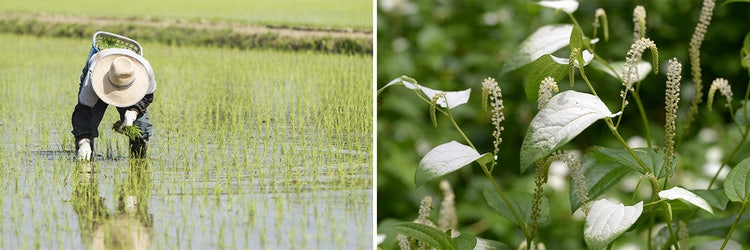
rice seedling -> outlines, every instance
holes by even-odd
[[[87,41],[1,35],[0,99],[18,103],[19,107],[0,106],[0,207],[2,225],[20,225],[16,227],[0,227],[0,248],[85,248],[98,228],[105,228],[115,219],[152,218],[141,223],[149,235],[151,248],[296,248],[306,246],[325,248],[371,248],[372,184],[370,101],[371,57],[358,55],[297,54],[273,51],[245,51],[210,48],[181,48],[144,43],[159,84],[156,101],[148,110],[156,131],[150,142],[150,155],[145,168],[136,168],[128,157],[128,139],[112,130],[101,128],[92,165],[86,171],[74,161],[75,149],[69,133],[70,112],[76,101],[77,81]],[[82,224],[87,215],[110,214],[95,224]],[[111,122],[120,119],[111,107],[102,121]],[[81,185],[79,181],[88,175],[91,185]],[[360,109],[349,105],[364,105]]]

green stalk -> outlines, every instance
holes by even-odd
[[[639,111],[642,121],[643,121],[644,131],[646,137],[647,143],[647,145],[650,149],[652,146],[651,139],[650,130],[646,114],[644,109],[640,98],[637,92],[633,91],[632,90],[632,95],[635,101]]]
[[[642,168],[645,172],[649,172],[648,168],[646,166],[639,158],[629,146],[627,143],[621,136],[612,122],[611,118],[607,117],[606,119],[605,117],[605,122],[608,126],[610,130],[615,136],[618,140],[625,148],[628,152],[636,161]]]
[[[524,233],[527,239],[527,246],[530,246],[529,237],[529,233],[525,227],[522,227],[523,224],[520,217],[511,204],[509,199],[505,195],[502,190],[494,179],[487,167],[483,163],[479,163],[483,171],[490,181],[497,192],[508,206],[515,219],[517,223]],[[475,146],[471,142],[458,125],[449,110],[447,112],[437,109],[447,115],[449,119],[454,127],[469,145],[471,147],[476,150]]]
[[[750,130],[750,122],[748,122],[748,115],[743,108],[743,117],[746,123],[744,132],[737,122],[738,120],[734,114],[733,109],[731,103],[728,104],[730,110],[730,114],[733,120],[738,126],[742,135],[741,139],[734,149],[725,158],[722,162],[722,164],[719,169],[714,175],[711,180],[709,184],[708,189],[710,189],[715,182],[719,174],[724,167],[728,165],[729,160],[733,158],[735,154],[739,151],[740,148],[744,143],[747,138],[748,134]],[[747,88],[745,93],[744,100],[747,101],[750,97],[750,88]]]
[[[720,248],[722,250],[724,249],[735,229],[741,218],[747,207],[748,201],[744,202],[739,213],[738,214],[727,235],[725,239]]]

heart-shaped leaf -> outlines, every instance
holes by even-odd
[[[628,173],[632,173],[631,169],[613,161],[609,158],[595,157],[596,153],[592,151],[583,155],[581,159],[581,167],[584,173],[585,180],[588,190],[588,198],[592,200],[597,198],[608,191],[622,180]],[[573,183],[573,181],[570,181],[569,197],[571,206],[571,212],[576,210],[580,207],[581,203],[576,194],[577,188]]]
[[[534,197],[532,193],[528,193],[513,191],[507,191],[503,193],[508,199],[511,204],[509,205],[504,201],[500,195],[493,190],[484,190],[484,196],[488,204],[496,213],[514,223],[519,224],[510,209],[511,205],[520,218],[522,224],[527,224],[531,222],[532,211],[531,210]],[[549,215],[549,202],[547,198],[543,196],[541,206],[540,216],[538,219],[539,224],[547,222]]]
[[[744,203],[750,200],[750,158],[746,158],[736,165],[727,175],[724,181],[724,187],[725,193],[730,200],[736,202]]]
[[[396,224],[391,227],[393,230],[408,237],[416,239],[434,248],[439,249],[457,249],[456,245],[450,236],[450,235],[435,228],[426,225],[410,222]]]
[[[723,189],[713,189],[711,190],[693,190],[693,193],[701,197],[708,202],[711,206],[720,210],[725,210],[729,200],[728,199]]]
[[[618,237],[634,224],[640,216],[643,210],[643,201],[629,207],[619,203],[613,203],[605,199],[601,199],[596,201],[592,206],[586,218],[584,233],[584,239],[590,249],[600,249],[606,246],[611,242]]]
[[[540,159],[545,157],[555,150],[567,143],[596,121],[603,118],[616,116],[618,114],[612,114],[601,100],[593,95],[569,90],[560,93],[552,97],[546,106],[545,105],[532,120],[521,147],[521,172],[524,172],[527,167]]]
[[[543,26],[536,31],[519,45],[519,46],[504,65],[502,71],[502,73],[508,72],[514,70],[534,61],[538,58],[546,54],[550,54],[568,45],[570,41],[569,40],[573,25],[566,24],[564,25],[551,25]]]
[[[658,196],[663,199],[672,200],[679,199],[696,206],[712,214],[713,214],[711,207],[706,200],[695,194],[683,188],[674,186],[676,187],[667,190],[663,190],[658,193]]]
[[[525,93],[528,101],[532,103],[537,102],[541,82],[545,77],[550,76],[554,78],[555,82],[560,82],[567,76],[568,72],[567,62],[563,66],[557,62],[549,54],[540,57],[531,64],[530,68],[526,74],[524,85]]]
[[[415,174],[415,183],[418,188],[426,182],[433,178],[445,175],[455,171],[480,158],[481,156],[477,151],[470,147],[454,141],[453,141],[439,145],[428,152],[421,160]]]
[[[633,151],[646,166],[649,172],[653,173],[658,178],[663,177],[665,173],[664,166],[664,160],[665,156],[663,152],[657,152],[652,148],[634,148]],[[640,173],[645,174],[644,170],[640,165],[626,149],[616,149],[600,147],[596,147],[594,151],[604,157],[611,159]]]

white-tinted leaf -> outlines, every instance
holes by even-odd
[[[616,71],[614,72],[609,68],[602,63],[598,61],[594,61],[592,65],[594,68],[602,71],[610,75],[619,81],[621,79],[620,76],[624,70],[624,61],[613,62],[609,63],[611,67]],[[638,71],[638,81],[641,81],[647,77],[650,72],[652,68],[651,63],[644,61],[639,61],[637,65]]]
[[[694,205],[713,214],[712,209],[706,200],[695,194],[685,189],[678,187],[674,187],[667,190],[663,190],[658,193],[658,196],[663,199],[671,200],[680,199],[684,201]]]
[[[611,242],[618,237],[634,224],[641,215],[643,208],[643,201],[631,206],[627,206],[617,203],[613,203],[605,199],[595,201],[592,206],[586,218],[584,233],[584,239],[590,249],[600,249],[606,246]]]
[[[594,55],[587,50],[584,50],[582,55],[584,60],[584,66],[587,66],[593,60],[594,56]],[[569,63],[569,58],[561,58],[551,55],[550,54],[551,57],[556,63],[564,65],[568,65]],[[580,68],[580,66],[577,60],[574,60],[574,63],[575,67]]]
[[[393,80],[381,88],[379,91],[396,84],[401,84],[405,87],[411,89],[417,89],[416,80],[410,77],[406,76],[401,76]]]
[[[542,1],[538,2],[539,5],[550,8],[561,10],[567,13],[572,13],[576,11],[579,5],[579,3],[575,0],[559,0],[555,1]]]
[[[462,104],[468,102],[470,95],[470,88],[462,91],[443,91],[446,98],[441,98],[437,100],[437,104],[444,108],[447,107],[451,109]],[[431,99],[440,91],[427,88],[421,85],[420,88],[425,95],[430,99]],[[445,103],[447,98],[447,104]]]
[[[540,28],[520,44],[518,48],[505,64],[504,64],[502,72],[503,73],[514,70],[534,61],[545,54],[550,54],[568,45],[570,41],[569,40],[573,25],[565,24],[567,25],[548,25]]]
[[[406,76],[402,76],[393,80],[378,90],[378,94],[379,93],[386,88],[395,85],[400,84],[409,89],[418,89],[422,91],[427,97],[427,99],[431,99],[438,93],[443,91],[445,98],[440,98],[436,103],[445,109],[447,107],[451,109],[462,104],[468,102],[470,95],[470,88],[462,91],[446,91],[436,90],[426,87],[418,85],[416,80],[410,77]]]
[[[470,147],[454,141],[440,145],[429,151],[422,159],[416,171],[415,178],[415,184],[418,187],[433,178],[445,175],[457,170],[481,157],[477,151]]]
[[[601,100],[593,95],[569,90],[560,93],[552,97],[548,103],[532,120],[521,147],[521,172],[536,161],[545,157],[555,150],[567,143],[593,123],[598,120],[607,117],[612,117],[619,114],[612,114]]]
[[[377,234],[376,237],[376,245],[379,245],[383,243],[386,238],[386,235],[384,234]]]

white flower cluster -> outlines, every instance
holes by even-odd
[[[644,7],[640,5],[639,5],[634,8],[633,14],[634,30],[634,39],[637,40],[646,36],[646,11]]]
[[[669,64],[667,72],[667,76],[665,100],[666,119],[665,128],[665,160],[667,173],[670,174],[673,166],[674,148],[674,138],[676,134],[675,122],[677,118],[677,113],[680,94],[680,87],[682,66],[676,58],[674,58],[669,60]]]
[[[558,86],[553,77],[547,76],[542,80],[539,88],[538,97],[538,109],[542,110],[541,109],[547,104],[554,94],[556,94],[559,90]]]
[[[643,52],[648,48],[648,49],[652,50],[652,54],[656,57],[656,53],[655,53],[657,49],[655,43],[651,40],[647,38],[640,38],[632,44],[630,49],[627,53],[626,60],[624,67],[624,71],[621,77],[626,90],[632,90],[634,83],[638,81],[638,62],[641,60]]]
[[[721,78],[716,78],[712,83],[709,90],[708,97],[708,107],[710,111],[713,103],[713,100],[716,90],[719,90],[721,94],[727,99],[727,104],[729,105],[733,99],[733,93],[729,84],[728,80]]]
[[[502,142],[501,134],[504,129],[500,124],[505,120],[504,113],[504,107],[503,103],[501,90],[499,85],[494,78],[486,78],[482,83],[483,90],[488,92],[492,108],[492,123],[495,129],[492,134],[495,139],[493,142],[494,146],[494,155],[497,155],[499,151],[499,146]]]

